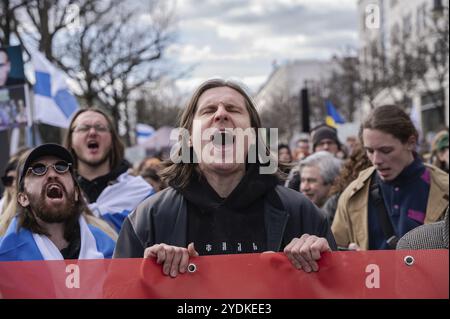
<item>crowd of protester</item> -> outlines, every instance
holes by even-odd
[[[46,144],[14,154],[2,171],[2,182],[5,188],[0,204],[0,260],[36,260],[118,258],[154,258],[162,265],[164,274],[174,277],[185,272],[190,258],[199,255],[229,254],[282,251],[296,268],[309,272],[318,270],[317,261],[323,252],[340,249],[347,250],[414,249],[448,248],[448,178],[449,160],[448,129],[437,133],[427,156],[417,153],[418,133],[408,115],[397,105],[385,105],[374,109],[363,121],[358,136],[350,136],[344,144],[339,140],[337,129],[323,124],[300,136],[291,149],[286,143],[278,146],[278,169],[268,175],[260,172],[265,165],[258,155],[256,162],[187,161],[153,157],[146,158],[139,163],[129,163],[124,156],[124,147],[110,117],[100,109],[84,108],[73,116],[63,144]],[[179,125],[194,136],[212,129],[212,138],[217,135],[223,138],[222,142],[213,146],[211,156],[224,155],[231,147],[235,147],[234,138],[227,139],[229,128],[261,128],[261,122],[252,98],[238,82],[217,79],[206,81],[195,91],[181,116]],[[207,140],[196,145],[190,137],[179,144],[187,146],[189,161],[205,151]],[[244,158],[249,159],[247,149]]]

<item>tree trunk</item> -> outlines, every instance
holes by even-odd
[[[12,12],[10,12],[10,2],[9,0],[5,0],[1,3],[3,3],[3,10],[1,10],[5,13],[5,17],[4,24],[2,27],[4,35],[4,38],[2,42],[3,45],[8,46],[10,43],[11,27],[10,22],[11,24],[11,16]]]
[[[39,12],[40,22],[40,30],[41,40],[39,43],[39,51],[44,52],[46,57],[51,61],[53,60],[52,49],[52,37],[50,33],[49,26],[49,18],[48,13],[51,6],[48,0],[42,0],[38,2],[39,9],[38,7]]]
[[[131,141],[130,128],[129,116],[128,112],[128,108],[127,104],[129,103],[124,102],[125,109],[124,110],[124,116],[125,114],[124,122],[126,130],[124,137],[125,142],[126,146],[128,146],[132,145]]]

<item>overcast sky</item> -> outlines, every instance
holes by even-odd
[[[342,52],[346,46],[357,47],[357,16],[356,12],[357,0],[185,0],[177,0],[176,10],[178,25],[178,42],[169,48],[169,57],[174,58],[181,65],[195,65],[194,69],[185,79],[177,81],[180,87],[189,90],[204,80],[213,76],[234,77],[241,79],[255,92],[271,73],[274,60],[279,64],[291,60],[309,58],[328,59],[335,53]]]

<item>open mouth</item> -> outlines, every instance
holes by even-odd
[[[87,147],[92,150],[96,150],[100,147],[99,146],[98,142],[94,141],[89,141],[87,146],[89,146]]]
[[[225,131],[218,131],[211,135],[210,139],[214,146],[216,146],[220,147],[220,146],[224,147],[228,145],[233,145],[235,142],[235,136],[229,132]]]
[[[63,191],[61,186],[57,184],[51,184],[47,187],[46,192],[46,194],[48,198],[53,199],[61,199],[63,196]]]

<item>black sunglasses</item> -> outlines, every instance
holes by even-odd
[[[14,181],[14,177],[12,176],[2,176],[1,179],[2,183],[5,187],[9,187],[12,186],[12,185]]]
[[[45,175],[49,167],[53,167],[55,171],[59,174],[63,174],[67,172],[72,164],[64,161],[58,161],[58,162],[48,165],[47,166],[41,163],[37,163],[28,168],[34,175],[40,176]]]

